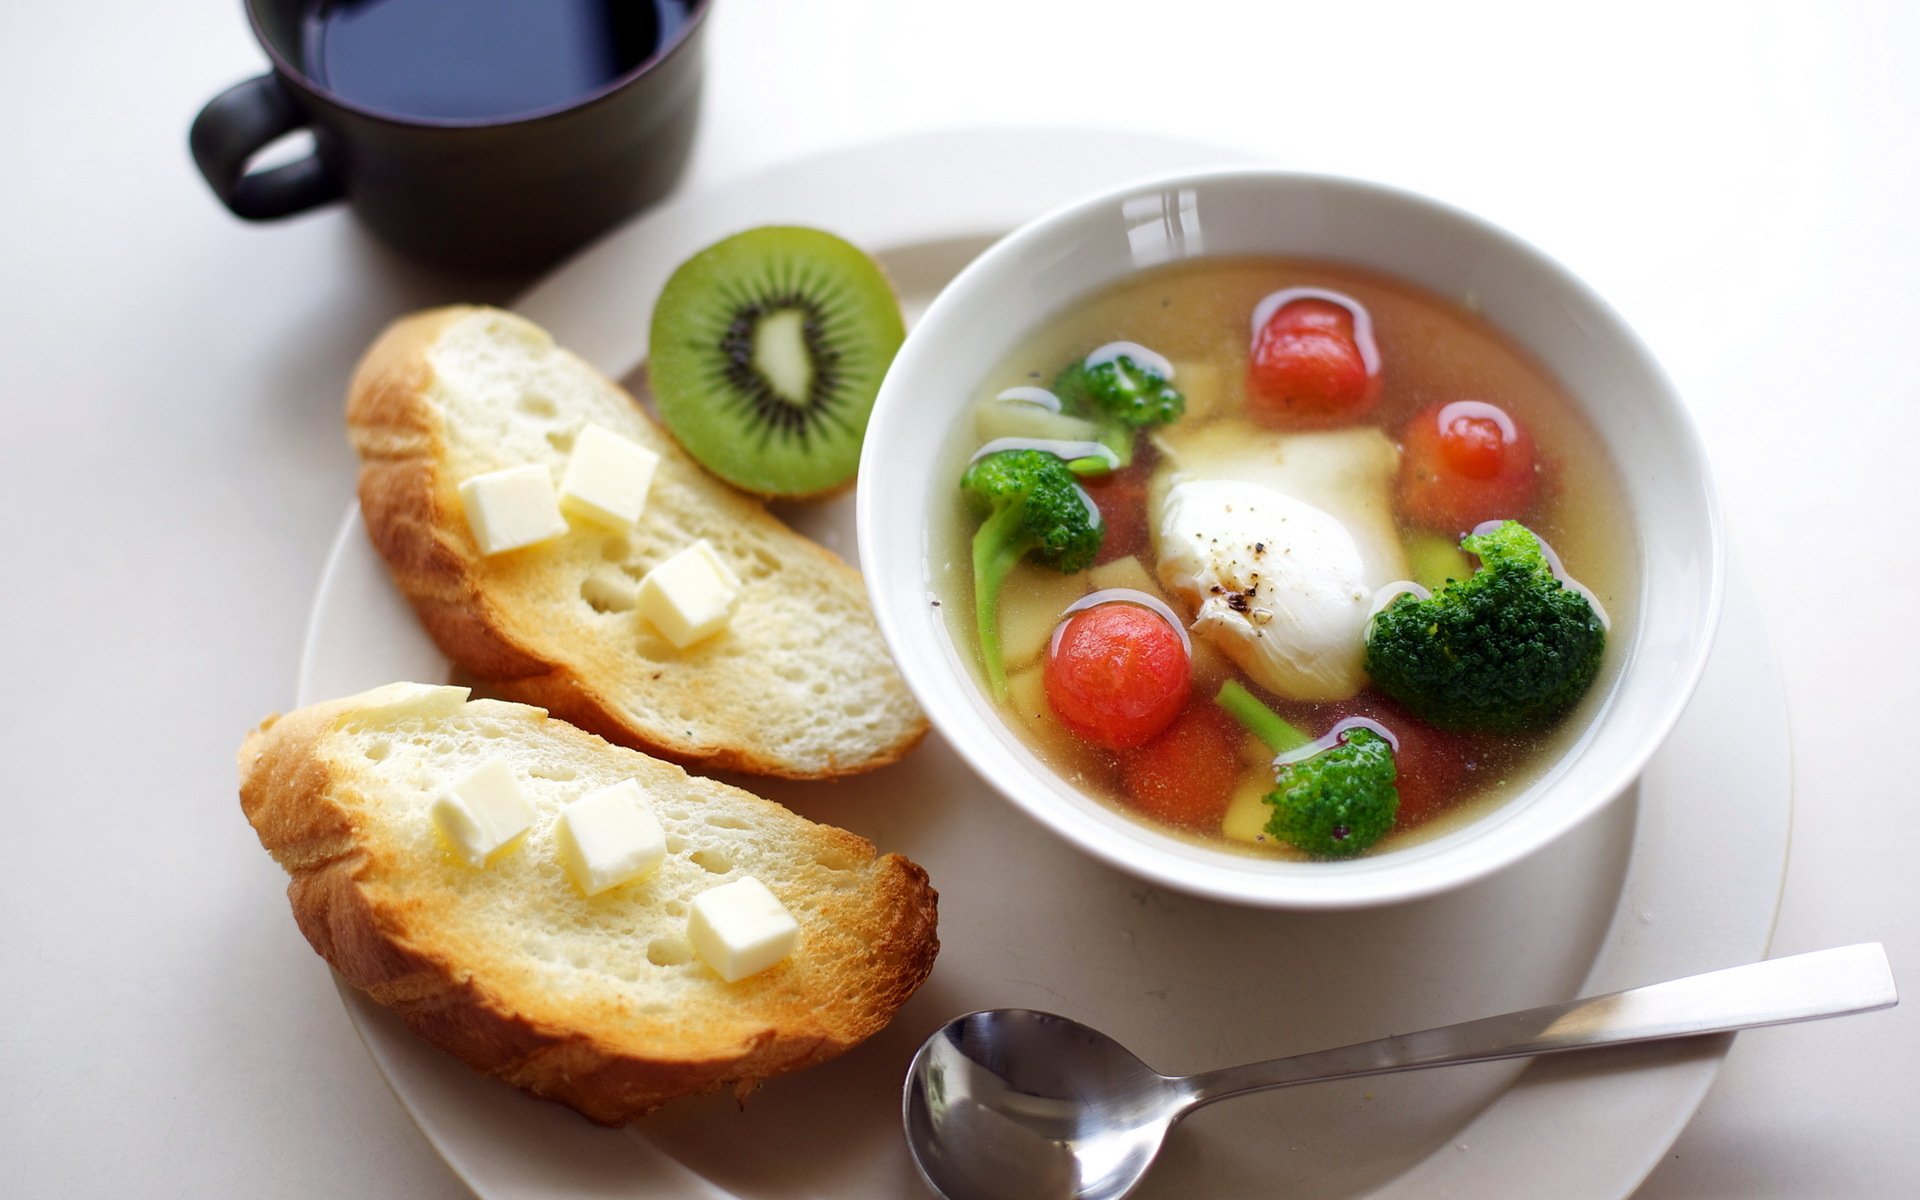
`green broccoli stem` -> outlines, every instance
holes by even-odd
[[[998,598],[1004,578],[1031,546],[1023,534],[1022,505],[1015,503],[999,508],[986,519],[975,533],[972,546],[977,633],[989,684],[996,698],[1006,700],[1009,690],[999,639]]]
[[[1228,680],[1221,687],[1215,697],[1215,702],[1278,755],[1307,744],[1312,739],[1271,710],[1238,681]]]
[[[1118,421],[1107,420],[1102,422],[1096,439],[1114,452],[1118,460],[1115,469],[1121,469],[1130,465],[1133,459],[1136,437],[1136,430]]]

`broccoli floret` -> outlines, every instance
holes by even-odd
[[[1140,429],[1171,423],[1184,415],[1185,397],[1155,370],[1136,364],[1133,358],[1124,354],[1089,368],[1083,361],[1066,366],[1056,377],[1052,390],[1061,399],[1063,411],[1092,421],[1099,427],[1098,440],[1116,453],[1123,468],[1132,461],[1135,436]]]
[[[1032,448],[999,451],[974,461],[959,482],[986,515],[972,542],[977,630],[989,681],[997,696],[1007,695],[1007,679],[999,645],[998,598],[1002,583],[1013,566],[1030,552],[1045,564],[1068,575],[1090,567],[1102,544],[1106,528],[1097,507],[1079,486],[1070,465],[1054,454]]]
[[[1556,579],[1535,535],[1517,522],[1506,521],[1491,531],[1464,539],[1461,548],[1480,557],[1480,568],[1468,579],[1451,581],[1426,601],[1405,593],[1376,615],[1368,629],[1366,669],[1377,687],[1438,728],[1511,733],[1545,726],[1575,705],[1597,675],[1607,639],[1603,622],[1585,596]]]
[[[1265,826],[1267,834],[1317,857],[1349,857],[1368,849],[1393,828],[1399,803],[1393,745],[1369,728],[1347,728],[1338,743],[1281,768],[1275,789],[1262,798],[1273,810]],[[1309,739],[1234,681],[1227,682],[1216,696],[1216,702],[1278,754],[1306,745]]]
[[[1281,769],[1277,787],[1263,799],[1274,808],[1266,826],[1267,833],[1317,857],[1350,857],[1370,847],[1392,829],[1399,804],[1394,753],[1390,743],[1367,728],[1348,729],[1340,743]]]

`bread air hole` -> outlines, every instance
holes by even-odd
[[[621,585],[599,575],[590,575],[581,582],[580,597],[594,612],[602,614],[613,612],[629,611],[634,607],[635,599],[628,587]]]
[[[742,819],[728,815],[716,814],[705,818],[706,824],[715,828],[730,829],[743,829],[748,828],[748,823]]]
[[[691,858],[694,863],[710,873],[723,874],[732,870],[734,864],[731,856],[721,851],[710,849],[704,849],[694,853]]]
[[[668,967],[684,965],[691,961],[693,952],[690,943],[679,937],[657,938],[648,944],[647,959],[656,966]]]
[[[531,768],[529,772],[533,777],[558,782],[568,782],[577,778],[578,773],[573,767],[561,766],[538,766]]]
[[[372,743],[366,747],[364,753],[366,758],[372,761],[380,761],[388,757],[392,749],[391,743],[383,739]]]
[[[551,419],[558,415],[558,407],[551,398],[538,394],[526,394],[517,401],[517,408],[523,413],[541,419]]]
[[[745,571],[741,572],[749,581],[768,577],[776,573],[780,567],[779,560],[768,550],[761,548],[753,548],[747,555],[748,560]]]

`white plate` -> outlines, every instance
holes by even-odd
[[[482,1197],[835,1197],[921,1194],[899,1137],[897,1088],[913,1048],[946,1018],[974,1008],[1017,1005],[1060,1011],[1106,1028],[1162,1070],[1188,1071],[1352,1041],[1734,964],[1765,954],[1783,874],[1790,808],[1788,732],[1779,675],[1755,608],[1731,587],[1719,642],[1693,704],[1636,789],[1545,852],[1471,888],[1417,904],[1353,913],[1273,913],[1223,906],[1157,890],[1075,854],[983,788],[936,737],[897,766],[839,785],[751,784],[809,816],[849,827],[926,865],[941,893],[942,954],[933,976],[888,1030],[835,1063],[768,1084],[741,1110],[726,1096],[680,1101],[627,1130],[607,1131],[485,1079],[409,1036],[397,1019],[343,986],[350,1015],[393,1090],[452,1168]],[[1515,1064],[1492,1064],[1266,1094],[1203,1110],[1178,1130],[1142,1196],[1432,1197],[1611,1198],[1631,1193],[1683,1127],[1712,1079],[1730,1039]],[[827,226],[880,253],[913,315],[990,236],[1051,205],[1135,175],[1226,158],[1188,143],[1104,133],[1031,131],[929,135],[816,158],[665,207],[605,240],[524,297],[519,308],[608,373],[623,377],[643,361],[650,304],[669,270],[691,251],[737,228],[776,221]],[[399,678],[442,679],[448,665],[419,630],[350,512],[330,557],[313,610],[298,692],[302,704]],[[797,525],[852,558],[853,507],[850,498],[789,514]]]

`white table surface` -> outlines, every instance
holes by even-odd
[[[918,131],[978,125],[1105,125],[1200,136],[1289,165],[1387,180],[1467,206],[1541,246],[1591,281],[1648,340],[1694,408],[1715,462],[1735,542],[1756,577],[1792,704],[1797,812],[1774,953],[1883,940],[1911,999],[1903,1009],[1739,1039],[1704,1108],[1639,1194],[1648,1198],[1912,1197],[1920,1187],[1920,888],[1920,818],[1909,759],[1920,669],[1909,609],[1920,586],[1913,455],[1920,430],[1920,9],[1898,4],[1405,5],[1023,0],[937,5],[889,0],[719,0],[710,32],[707,106],[686,188],[707,187],[795,156]],[[231,757],[245,729],[290,702],[306,610],[356,469],[340,428],[340,396],[355,353],[390,316],[433,302],[511,297],[519,282],[431,273],[389,256],[338,210],[275,225],[244,226],[215,204],[187,160],[184,130],[203,99],[263,66],[233,0],[0,5],[0,512],[5,514],[0,636],[8,693],[0,740],[0,1194],[27,1196],[465,1196],[385,1088],[285,908],[282,877],[238,814]]]

